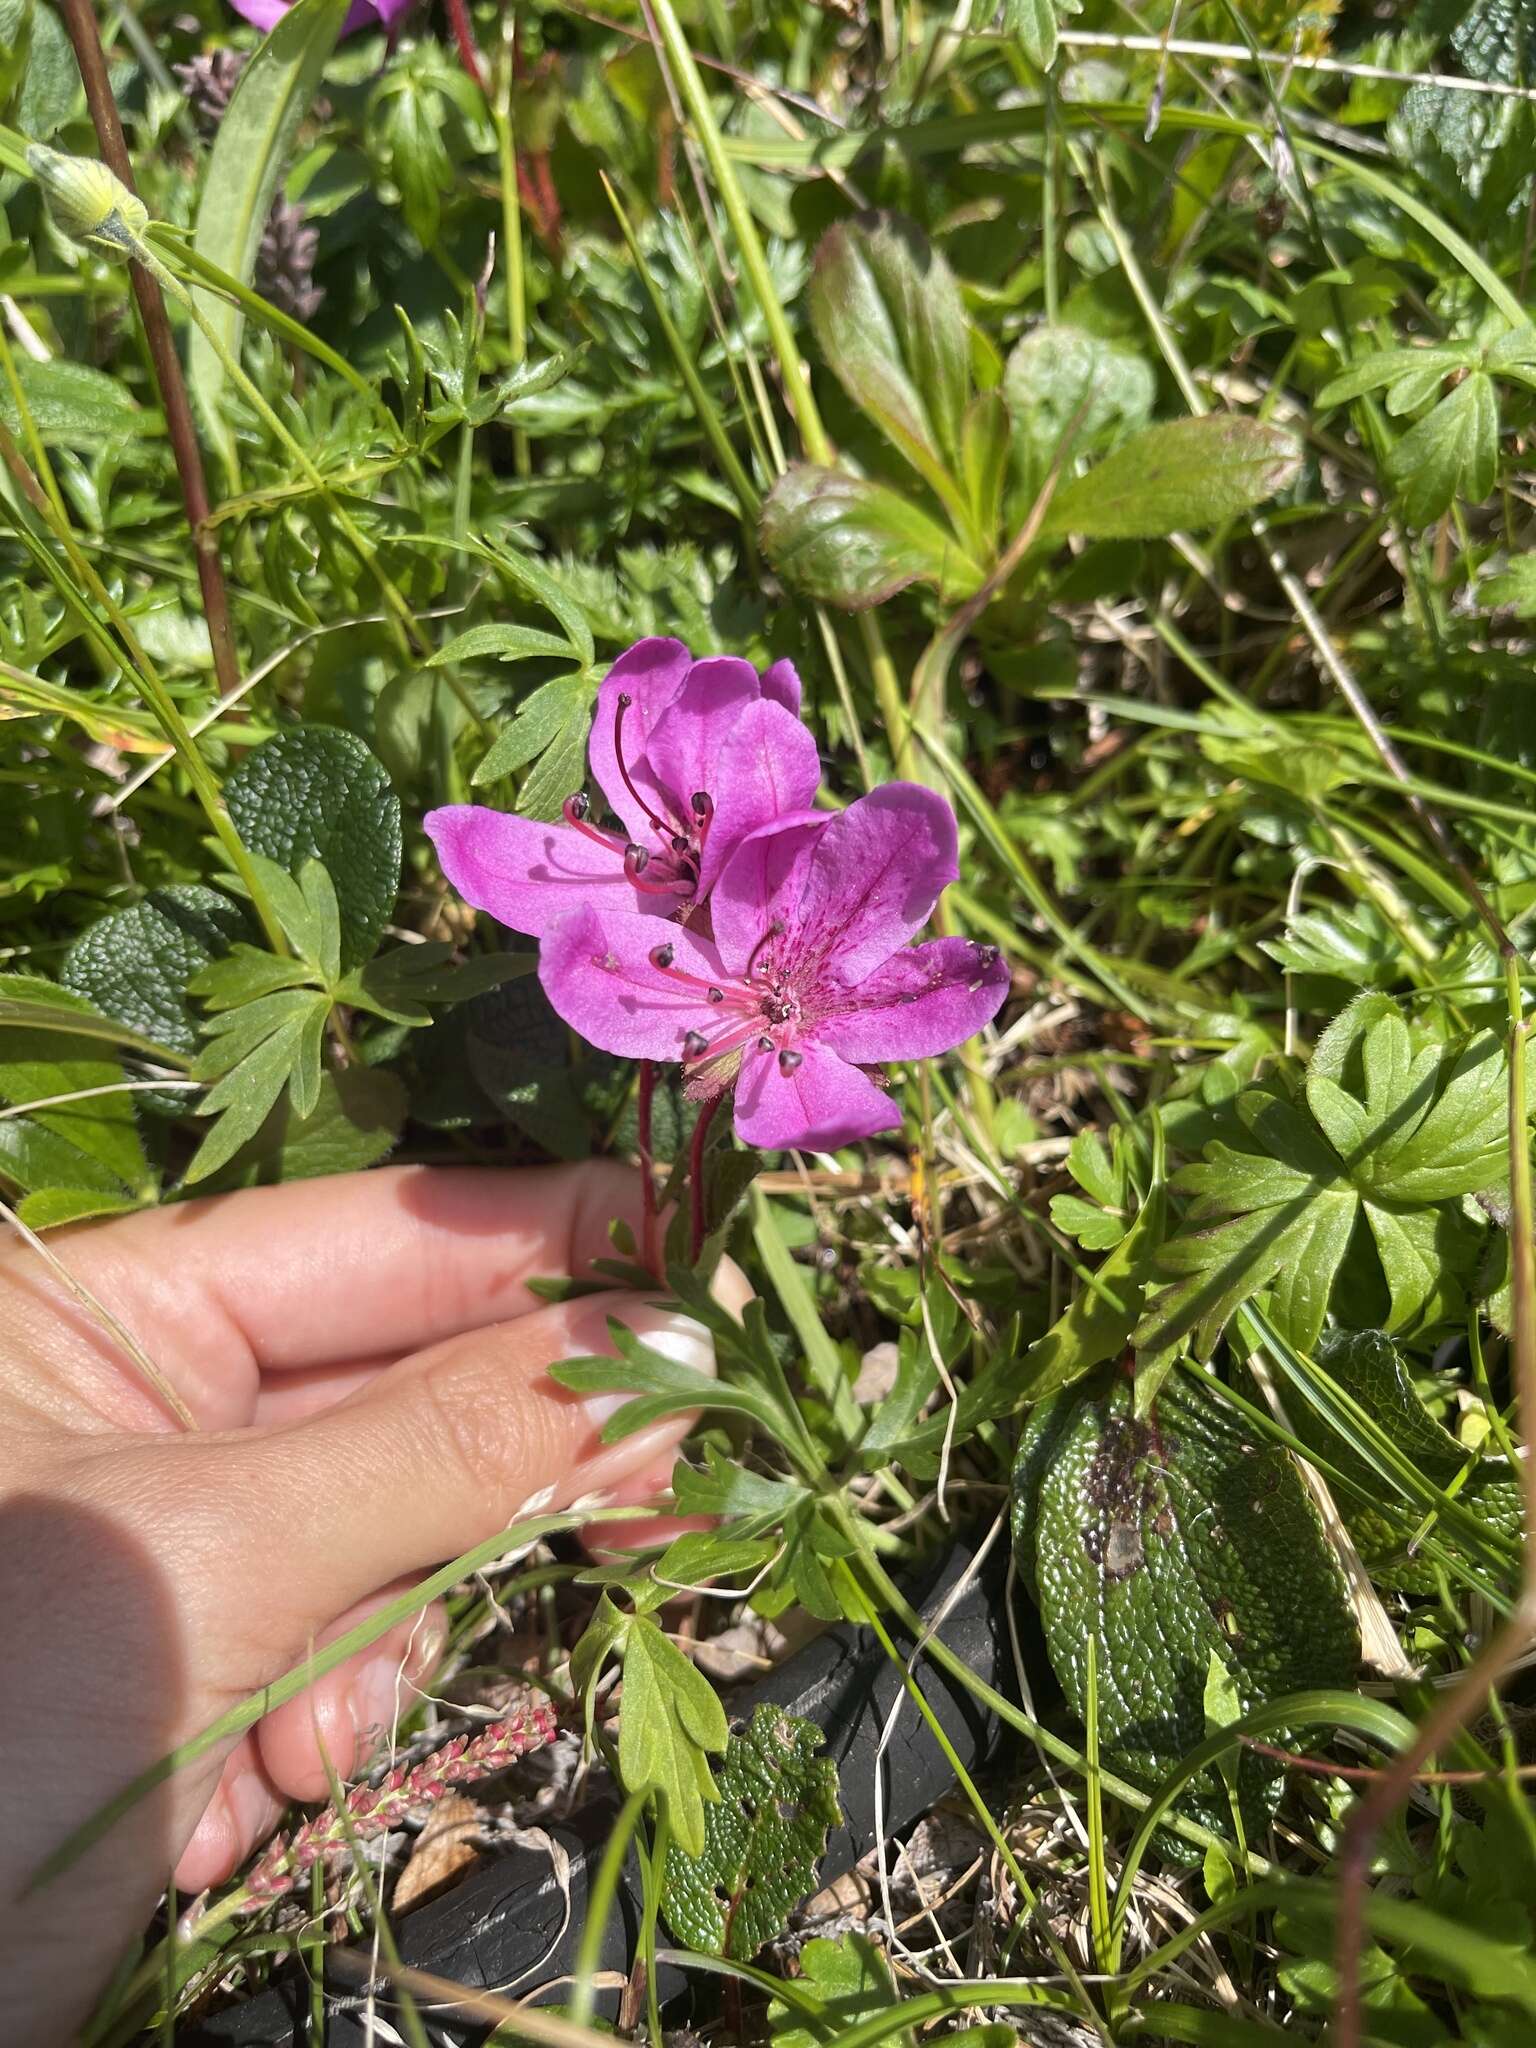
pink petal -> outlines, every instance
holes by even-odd
[[[1009,991],[1009,971],[997,949],[952,936],[900,950],[849,993],[849,1007],[817,1020],[815,1038],[850,1061],[869,1063],[934,1056],[963,1042],[994,1017]]]
[[[647,767],[658,786],[668,794],[674,816],[685,822],[690,817],[690,798],[695,791],[707,791],[715,798],[721,748],[746,707],[760,701],[761,687],[757,673],[748,662],[730,656],[695,661],[686,680],[652,728],[646,747]]]
[[[690,1030],[718,1037],[726,1025],[721,1006],[709,1004],[703,987],[693,988],[652,965],[649,956],[661,942],[673,945],[675,967],[707,984],[726,980],[715,948],[679,927],[639,915],[585,909],[571,912],[544,935],[540,951],[540,980],[556,1012],[587,1041],[602,1050],[629,1057],[678,1061]]]
[[[234,11],[244,19],[264,32],[268,32],[288,11],[294,0],[230,0]]]
[[[777,918],[788,929],[795,925],[813,847],[831,822],[832,814],[803,811],[785,815],[745,837],[723,868],[710,897],[712,930],[717,948],[731,973],[740,975],[770,924]]]
[[[759,698],[736,715],[719,749],[712,781],[700,786],[709,789],[715,808],[700,862],[698,894],[710,892],[731,854],[747,835],[782,818],[809,809],[820,782],[821,770],[816,744],[808,728],[779,704]]]
[[[862,797],[832,819],[812,854],[798,910],[799,944],[824,958],[829,974],[851,988],[903,946],[925,925],[944,886],[958,878],[956,821],[950,805],[937,793],[914,783],[890,783]]]
[[[813,1042],[799,1043],[800,1063],[787,1074],[781,1068],[777,1051],[762,1052],[754,1044],[744,1053],[736,1095],[735,1127],[744,1142],[764,1150],[787,1149],[828,1150],[901,1125],[901,1114],[892,1100],[863,1073],[830,1050]]]
[[[624,758],[632,773],[648,751],[651,731],[688,679],[693,663],[689,650],[679,640],[653,637],[637,642],[617,658],[600,687],[588,755],[592,772],[608,803],[633,837],[648,845],[651,835],[644,808],[631,796],[620,774],[613,742],[620,694],[628,695],[632,700],[623,717]],[[634,778],[650,800],[658,793],[640,775]]]
[[[789,659],[783,658],[773,663],[761,675],[761,691],[764,698],[780,704],[797,717],[800,713],[802,696],[801,683],[796,667]]]
[[[609,906],[628,914],[645,913],[656,944],[657,914],[666,915],[669,900],[638,895],[624,876],[622,854],[602,847],[570,827],[542,823],[480,806],[467,805],[438,807],[423,820],[447,879],[466,901],[516,931],[540,936],[561,916],[575,908]]]

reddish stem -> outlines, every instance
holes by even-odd
[[[651,1060],[641,1059],[638,1069],[637,1109],[637,1141],[642,1179],[642,1263],[659,1281],[662,1277],[657,1239],[657,1211],[652,1144],[653,1107],[655,1084],[655,1068]]]
[[[465,0],[443,0],[452,33],[465,69],[484,95],[489,99],[488,85],[469,21]]]
[[[691,1138],[689,1178],[690,1224],[690,1261],[696,1265],[702,1253],[706,1233],[705,1162],[709,1130],[716,1111],[724,1096],[717,1094],[706,1099],[700,1107]]]
[[[191,534],[220,696],[227,695],[239,685],[240,675],[217,539],[207,524],[210,508],[204,472],[179,358],[159,287],[141,263],[129,264],[130,279],[161,400]],[[136,187],[91,0],[61,0],[61,10],[73,47],[102,156],[114,175],[132,192]]]

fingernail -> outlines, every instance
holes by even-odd
[[[401,1658],[376,1658],[361,1669],[350,1687],[349,1705],[354,1726],[359,1738],[390,1734],[398,1717],[408,1711],[410,1692],[401,1674]]]
[[[682,1313],[640,1309],[623,1316],[624,1323],[645,1346],[663,1357],[712,1378],[717,1375],[714,1342],[708,1330],[693,1318]],[[594,1425],[599,1426],[633,1398],[629,1392],[607,1393],[590,1396],[585,1408]]]

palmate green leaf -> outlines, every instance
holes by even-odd
[[[1260,949],[1292,973],[1333,976],[1362,988],[1398,978],[1404,967],[1404,944],[1373,902],[1366,902],[1303,912],[1289,920],[1284,939],[1259,942]]]
[[[1428,525],[1441,516],[1457,498],[1472,506],[1483,502],[1492,494],[1497,474],[1499,423],[1497,396],[1492,378],[1481,369],[1472,371],[1397,443],[1386,460],[1386,473],[1400,495],[1405,518],[1414,526]]]
[[[260,1130],[285,1091],[298,1119],[311,1117],[320,1102],[324,1032],[332,1001],[322,990],[286,989],[257,999],[211,1020],[209,1040],[194,1069],[199,1078],[218,1077],[199,1106],[199,1115],[217,1119],[184,1175],[187,1184],[197,1183],[227,1164]]]
[[[841,1817],[835,1763],[817,1754],[825,1742],[821,1729],[770,1704],[759,1704],[745,1733],[731,1736],[714,1780],[718,1798],[704,1813],[704,1846],[694,1855],[674,1844],[665,1865],[662,1909],[675,1934],[700,1952],[747,1961],[786,1926],[791,1910],[814,1889],[829,1831]]]
[[[1046,513],[1042,533],[1053,535],[1071,533],[1090,538],[1158,538],[1179,530],[1204,531],[1264,502],[1289,485],[1299,469],[1300,449],[1293,435],[1264,422],[1237,415],[1210,414],[1147,428],[1133,435],[1085,475],[1069,480],[1057,490]]]
[[[665,1802],[674,1841],[689,1855],[699,1856],[705,1845],[705,1807],[719,1799],[707,1757],[726,1749],[729,1731],[725,1715],[711,1683],[647,1616],[636,1616],[625,1631],[623,1650],[624,1679],[619,1728],[619,1771],[626,1793],[654,1794]]]
[[[300,1118],[289,1095],[281,1094],[255,1133],[210,1177],[218,1189],[273,1183],[359,1171],[385,1158],[397,1140],[409,1107],[409,1097],[401,1079],[387,1070],[358,1065],[322,1075],[310,1114]]]
[[[812,324],[825,362],[851,397],[942,497],[959,471],[962,421],[971,393],[970,329],[957,284],[945,259],[912,223],[887,214],[862,217],[831,227],[817,246],[809,297]]]
[[[798,589],[813,598],[853,612],[878,604],[916,580],[933,584],[945,601],[960,600],[979,589],[985,573],[950,531],[892,487],[842,470],[798,463],[779,478],[764,505],[760,527],[764,550],[774,567]]]
[[[1469,366],[1476,359],[1477,351],[1471,344],[1450,344],[1421,347],[1402,347],[1371,352],[1357,359],[1345,371],[1325,384],[1318,394],[1319,406],[1330,407],[1349,402],[1373,390],[1386,389],[1388,409],[1396,416],[1428,400],[1452,371]]]
[[[1451,1204],[1506,1179],[1507,1071],[1502,1042],[1488,1031],[1452,1047],[1413,1032],[1395,1002],[1371,993],[1357,999],[1320,1039],[1298,1103],[1269,1088],[1245,1091],[1234,1105],[1252,1143],[1241,1149],[1216,1141],[1173,1184],[1192,1198],[1183,1229],[1164,1246],[1158,1265],[1173,1283],[1151,1299],[1136,1341],[1161,1350],[1194,1330],[1207,1351],[1241,1301],[1267,1286],[1273,1290],[1272,1313],[1283,1334],[1301,1351],[1311,1351],[1322,1329],[1329,1297],[1362,1210],[1375,1243],[1390,1297],[1389,1330],[1452,1311],[1476,1251]]]
[[[1147,1419],[1136,1419],[1129,1379],[1117,1372],[1106,1391],[1063,1394],[1034,1413],[1015,1467],[1014,1526],[1021,1571],[1036,1593],[1054,1667],[1077,1714],[1086,1712],[1088,1631],[1096,1634],[1099,1740],[1127,1776],[1152,1784],[1205,1738],[1207,1686],[1213,1653],[1229,1673],[1243,1710],[1312,1687],[1352,1685],[1360,1646],[1343,1577],[1290,1453],[1248,1437],[1235,1411],[1196,1379],[1178,1372],[1164,1384]],[[1238,1791],[1250,1825],[1262,1825],[1277,1798],[1283,1767],[1244,1750],[1237,1765]],[[1229,1794],[1215,1773],[1207,1773],[1184,1796],[1189,1811],[1225,1833],[1230,1825]]]
[[[402,853],[401,808],[382,765],[355,734],[323,725],[300,725],[285,731],[251,751],[229,777],[223,791],[230,815],[246,847],[295,877],[309,861],[319,861],[334,885],[341,925],[340,964],[344,971],[369,959],[395,903]]]
[[[546,682],[528,696],[475,769],[472,781],[478,786],[519,769],[547,754],[555,757],[546,771],[544,762],[524,781],[518,808],[525,815],[558,818],[562,801],[585,782],[586,748],[596,688],[585,672],[581,671]],[[552,776],[561,784],[552,809],[541,811],[529,809],[529,792],[539,784]]]
[[[311,105],[346,16],[349,0],[297,0],[262,40],[241,75],[219,127],[202,181],[193,242],[198,253],[248,286],[252,279],[261,238],[299,124]],[[194,331],[189,344],[189,382],[210,434],[231,468],[234,460],[233,437],[221,411],[227,376],[220,358],[201,331]],[[203,296],[205,316],[232,354],[240,349],[241,311],[215,295]]]

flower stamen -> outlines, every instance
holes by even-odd
[[[754,968],[760,955],[772,940],[783,935],[785,927],[781,919],[775,918],[754,946],[744,969],[743,979],[749,982],[753,979]]]
[[[590,800],[585,792],[576,792],[565,800],[562,806],[562,814],[568,826],[610,851],[618,851],[625,843],[616,836],[603,831],[589,822]]]
[[[614,751],[619,774],[627,790],[646,817],[653,830],[660,836],[668,837],[668,829],[636,787],[624,758],[623,745],[623,731],[624,715],[634,701],[628,693],[619,693],[617,700],[614,728]]]

